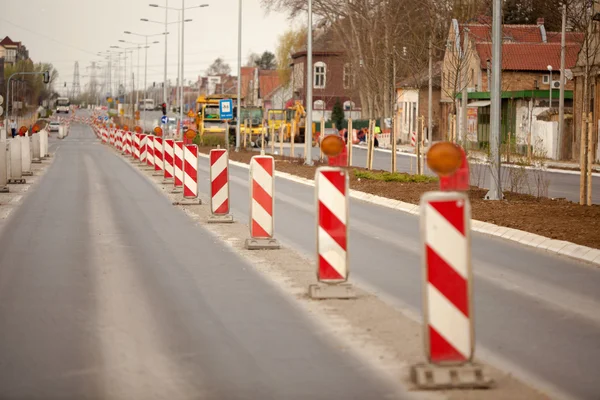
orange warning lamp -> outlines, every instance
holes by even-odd
[[[162,128],[161,128],[157,126],[158,127],[155,127],[153,131],[156,136],[161,137],[163,133]]]
[[[19,133],[20,136],[25,136],[25,135],[28,130],[26,126],[21,126],[18,133]]]
[[[196,132],[194,130],[190,129],[188,129],[185,133],[187,139],[192,140],[196,137]]]
[[[434,144],[433,144],[427,153],[427,164],[431,170],[441,177],[451,175],[457,171],[460,167],[462,162],[462,152],[459,146],[450,142],[439,142]]]
[[[36,124],[34,124],[34,126],[32,128],[32,132],[34,133],[38,133],[40,131],[40,127]]]
[[[128,125],[124,125],[123,128],[124,129],[122,130],[129,131],[129,129]]]
[[[135,132],[140,134],[144,132],[143,131],[141,127],[139,126],[135,126],[134,129]]]
[[[321,142],[321,149],[323,153],[329,157],[334,157],[339,155],[343,151],[345,147],[345,143],[344,139],[340,136],[336,135],[329,135],[324,138]]]

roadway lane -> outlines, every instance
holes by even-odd
[[[553,172],[549,171],[538,173],[527,169],[528,184],[524,179],[519,192],[537,195],[538,186],[535,181],[539,178],[549,181],[548,196],[552,198],[563,198],[575,202],[579,202],[579,175],[576,171]],[[488,167],[480,164],[473,164],[471,174],[471,184],[480,187],[489,188],[490,183]],[[416,157],[405,153],[397,153],[397,168],[399,172],[409,172],[414,173],[416,169]],[[391,152],[374,151],[373,169],[391,171]],[[353,147],[353,166],[366,167],[366,148]],[[593,176],[592,195],[593,204],[600,204],[600,177],[597,173]],[[503,188],[510,188],[511,179],[509,173],[515,169],[503,167],[502,174]],[[294,151],[297,156],[303,157],[304,153],[303,144],[297,144]],[[313,159],[319,159],[319,149],[315,147],[313,151]],[[425,174],[434,176],[433,172],[425,165]],[[286,143],[284,154],[289,156],[290,150]],[[277,144],[275,150],[279,153],[279,148]],[[516,183],[517,178],[511,180]],[[270,145],[267,150],[270,154]]]
[[[554,396],[565,394],[573,398],[598,400],[600,393],[597,377],[600,363],[600,270],[565,258],[556,257],[506,241],[474,233],[472,246],[475,286],[476,329],[479,355],[503,368],[533,380]],[[358,282],[411,314],[420,315],[421,303],[421,272],[417,217],[390,209],[352,200],[350,222],[350,243],[351,281]],[[314,259],[315,241],[314,188],[277,178],[275,186],[276,197],[275,214],[275,236]],[[231,166],[231,197],[234,216],[241,221],[248,221],[248,170]],[[203,158],[199,160],[202,190],[208,192],[208,161]]]
[[[54,144],[57,148],[54,164],[0,232],[0,390],[0,399],[72,399],[95,398],[118,399],[387,399],[394,390],[345,350],[341,350],[295,306],[294,300],[283,296],[248,264],[171,204],[150,182],[109,149],[99,144],[89,128],[73,123],[69,137]]]

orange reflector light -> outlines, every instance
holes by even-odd
[[[157,126],[157,127],[154,128],[154,132],[156,136],[161,137],[163,133],[162,128],[161,128]]]
[[[196,137],[196,132],[194,130],[190,129],[188,129],[185,133],[187,139],[192,140]]]
[[[459,146],[453,143],[447,142],[439,142],[432,145],[427,154],[427,164],[431,170],[440,176],[449,176],[460,168],[462,161],[462,154]]]
[[[345,142],[343,138],[337,135],[327,135],[321,142],[321,149],[323,153],[329,157],[334,157],[339,155],[343,150],[345,146]]]

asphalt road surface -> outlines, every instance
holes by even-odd
[[[548,181],[547,196],[553,198],[565,198],[570,201],[579,202],[579,173],[572,171],[563,171],[559,172],[526,170],[527,178],[520,178],[515,168],[503,167],[502,172],[502,180],[504,189],[510,189],[511,181],[518,192],[537,195],[538,189],[544,194],[544,181]],[[490,187],[489,170],[487,166],[474,163],[471,167],[471,184],[485,188]],[[399,172],[407,172],[416,173],[416,157],[400,152],[397,156],[397,168]],[[391,171],[391,152],[374,151],[373,169]],[[353,147],[353,166],[366,167],[366,148]],[[594,204],[600,204],[600,176],[594,175],[593,179],[592,192],[592,200]],[[294,152],[297,156],[304,157],[304,144],[296,144]],[[319,150],[316,146],[312,151],[313,159],[319,159]],[[289,156],[290,150],[288,143],[284,148],[284,154]],[[425,166],[425,173],[429,175],[435,174]],[[279,153],[279,147],[276,143],[275,150]],[[270,154],[270,145],[267,150]],[[511,179],[511,170],[514,174]]]
[[[384,399],[393,390],[349,353],[340,349],[293,304],[244,261],[178,210],[145,178],[112,151],[98,143],[89,127],[73,123],[69,137],[53,145],[56,150],[55,161],[47,173],[7,222],[0,235],[0,399],[299,399]]]
[[[600,366],[600,269],[561,257],[554,256],[504,240],[473,233],[472,251],[473,255],[477,355],[541,387],[553,397],[599,400],[600,396],[598,373]],[[350,212],[350,280],[370,289],[391,303],[416,315],[420,315],[422,276],[418,218],[412,215],[358,201],[352,200]],[[275,237],[313,258],[315,250],[314,188],[277,177],[275,184]],[[233,214],[237,220],[248,221],[248,169],[232,166],[230,171]],[[208,159],[200,158],[200,190],[209,193]]]

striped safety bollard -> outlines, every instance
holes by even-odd
[[[154,167],[155,173],[152,175],[159,176],[164,176],[164,170],[163,172],[164,167],[163,160],[163,140],[161,137],[155,136],[153,141],[154,143],[154,163],[155,169]]]
[[[211,215],[208,220],[209,223],[233,223],[233,217],[230,213],[229,172],[229,164],[228,151],[224,149],[212,149],[209,156],[210,166],[210,201]]]
[[[109,137],[109,144],[112,146],[114,146],[114,139],[115,141],[114,136],[114,132],[111,128],[110,130]]]
[[[154,135],[148,135],[146,145],[146,153],[147,151],[146,160],[146,164],[151,167],[152,171],[154,168],[154,164],[155,166],[154,159]]]
[[[173,179],[174,175],[174,139],[163,139],[164,149],[163,159],[164,171],[164,175],[163,173],[164,182],[169,182]]]
[[[279,249],[280,245],[274,237],[274,160],[273,156],[260,155],[252,157],[250,164],[250,238],[246,240],[245,245],[246,249],[253,250]]]
[[[134,159],[139,160],[140,156],[140,149],[141,135],[137,133],[133,133],[133,155]]]
[[[185,144],[183,147],[183,196],[182,200],[172,203],[175,205],[198,205],[202,204],[198,196],[198,146],[194,144]]]
[[[141,164],[145,164],[146,163],[147,153],[147,147],[148,135],[144,134],[141,134],[140,149],[140,156],[139,160]]]
[[[484,374],[482,366],[473,362],[475,341],[472,297],[471,234],[471,208],[468,195],[457,190],[469,190],[468,183],[465,188],[460,180],[450,179],[448,183],[440,184],[441,191],[428,192],[421,197],[420,208],[421,240],[423,277],[423,325],[426,362],[411,366],[411,379],[419,388],[433,390],[457,388],[489,388],[493,382]],[[427,159],[428,166],[442,177],[451,177],[463,174],[468,167],[465,154],[461,147],[448,142],[440,142],[431,146]],[[464,161],[466,167],[460,167]]]
[[[102,129],[102,140],[104,144],[108,144],[109,140],[109,135],[107,130],[106,129]]]
[[[129,156],[133,155],[132,154],[132,136],[131,132],[127,131],[126,130],[125,135],[126,140],[125,143],[126,145],[125,150],[125,154]]]
[[[174,185],[172,193],[177,193],[181,191],[183,187],[183,145],[184,147],[183,141],[175,141],[174,152],[174,182],[173,180]]]
[[[349,178],[347,170],[337,167],[321,167],[316,170],[315,181],[317,222],[317,284],[309,285],[308,292],[310,297],[314,299],[346,299],[356,297],[353,286],[347,283],[349,274],[348,235],[349,205]]]

